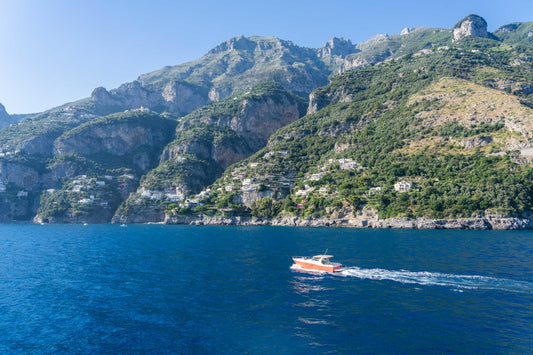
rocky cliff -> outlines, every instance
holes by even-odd
[[[466,37],[472,36],[484,38],[489,38],[489,34],[487,30],[487,23],[481,16],[471,14],[466,17],[456,24],[453,29],[453,40],[456,41]]]
[[[172,135],[171,130],[177,123],[173,120],[167,119],[153,113],[139,110],[104,117],[87,123],[67,132],[54,141],[54,155],[75,154],[90,157],[98,161],[100,155],[103,160],[114,156],[120,166],[135,166],[144,172],[153,165],[153,160],[164,145],[168,143]]]
[[[0,129],[9,125],[18,123],[19,122],[26,116],[24,115],[9,115],[6,110],[4,106],[0,103]]]
[[[340,56],[344,57],[357,51],[357,50],[350,40],[346,40],[343,38],[333,37],[322,47],[318,50],[318,54],[320,58],[331,56]]]
[[[269,97],[259,100],[252,97],[244,97],[242,101],[242,109],[235,115],[222,115],[218,116],[192,118],[184,123],[180,129],[184,130],[199,123],[211,124],[230,128],[242,137],[248,145],[253,151],[257,151],[265,145],[270,135],[280,128],[298,119],[301,115],[300,111],[301,107],[300,103],[287,95],[287,96],[275,98]]]
[[[160,158],[160,165],[149,173],[141,183],[137,192],[123,205],[114,220],[125,221],[140,220],[142,215],[147,217],[146,222],[152,222],[155,215],[152,211],[163,209],[161,200],[153,200],[142,207],[143,193],[145,196],[144,200],[150,198],[148,192],[161,191],[168,193],[178,190],[186,195],[197,193],[210,184],[221,175],[224,169],[248,157],[266,145],[270,135],[280,128],[295,121],[304,113],[305,101],[297,96],[283,89],[278,83],[265,83],[231,96],[198,110],[183,118],[182,123],[176,128],[176,139],[165,147]]]
[[[102,87],[96,88],[91,95],[90,101],[95,104],[105,109],[110,110],[117,109],[121,110],[136,109],[143,107],[160,112],[169,112],[178,115],[185,115],[202,106],[209,102],[208,91],[204,88],[182,81],[171,80],[159,87],[152,87],[144,85],[137,81],[122,85],[119,88],[109,91]]]

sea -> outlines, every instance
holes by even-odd
[[[219,226],[111,225],[61,225],[1,224],[0,232],[0,354],[427,354],[432,353],[489,354],[533,354],[533,231],[385,230],[373,229]],[[332,260],[344,264],[344,271],[337,273],[312,273],[293,266],[291,256],[320,254],[325,252],[335,256]]]

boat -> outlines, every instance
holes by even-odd
[[[332,255],[327,255],[324,254],[320,255],[316,255],[311,257],[301,256],[294,257],[292,258],[295,264],[306,270],[322,271],[333,272],[339,272],[342,268],[342,264],[330,261],[329,259],[333,257]]]

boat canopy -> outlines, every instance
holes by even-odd
[[[313,258],[322,259],[328,259],[333,257],[333,255],[316,255],[314,256],[313,257]]]

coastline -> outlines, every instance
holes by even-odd
[[[389,218],[385,219],[352,217],[353,218],[310,218],[288,217],[277,217],[272,219],[251,217],[213,217],[203,216],[166,217],[162,224],[213,225],[280,226],[305,227],[336,227],[398,229],[452,229],[463,230],[467,229],[478,230],[528,230],[533,229],[533,218],[506,217],[489,215],[477,218],[443,219],[415,218]]]
[[[274,226],[305,227],[336,227],[359,228],[396,229],[445,229],[468,230],[533,230],[533,212],[519,216],[504,216],[487,213],[469,218],[439,219],[433,219],[425,217],[397,217],[380,219],[375,210],[365,210],[354,216],[350,209],[338,210],[333,216],[326,218],[318,218],[310,217],[304,218],[293,216],[280,216],[272,218],[244,217],[240,216],[224,217],[220,216],[216,217],[204,215],[190,215],[170,216],[163,214],[140,215],[127,217],[114,217],[111,221],[107,220],[78,218],[62,219],[48,219],[44,220],[38,215],[33,218],[32,222],[44,224],[50,223],[55,224],[105,223],[118,224],[139,224],[194,225],[198,226],[207,225]]]

